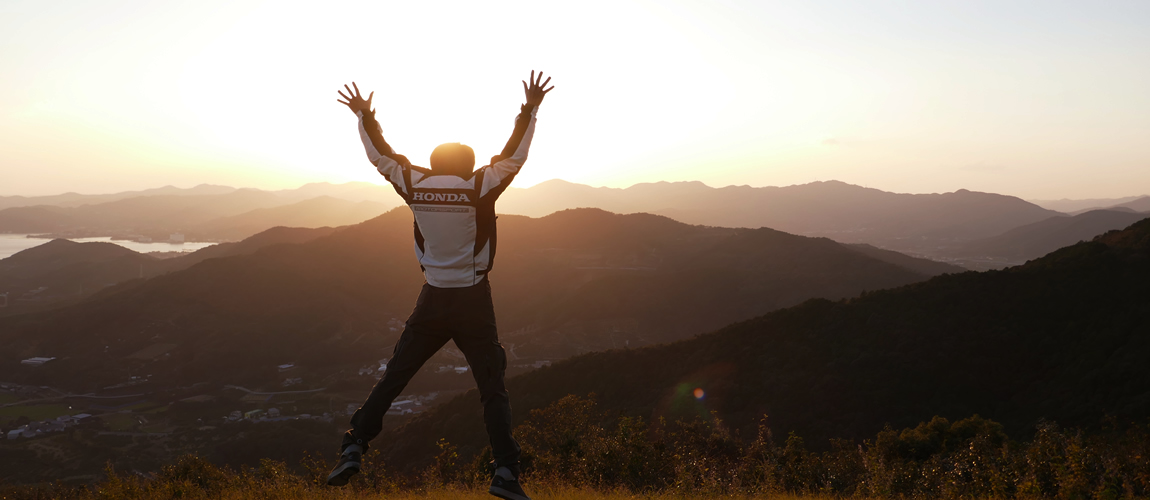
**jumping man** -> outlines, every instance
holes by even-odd
[[[496,249],[495,203],[525,163],[535,126],[538,107],[551,88],[543,89],[550,82],[533,71],[530,82],[523,82],[527,102],[521,106],[512,135],[501,153],[491,159],[491,163],[474,171],[474,150],[457,142],[439,145],[431,154],[429,169],[411,165],[406,157],[396,154],[383,137],[371,103],[373,92],[364,100],[355,84],[340,91],[341,101],[359,117],[359,133],[370,160],[414,212],[415,253],[426,280],[382,379],[376,384],[367,399],[351,418],[351,428],[344,435],[339,463],[328,477],[328,485],[342,486],[361,469],[361,454],[381,431],[383,416],[412,377],[447,341],[452,339],[467,359],[480,392],[485,424],[496,466],[489,493],[508,500],[529,500],[519,484],[520,447],[511,435],[511,409],[504,379],[507,359],[498,338],[489,280]]]

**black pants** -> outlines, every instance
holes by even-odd
[[[426,361],[449,340],[453,340],[466,357],[480,392],[485,424],[496,465],[512,467],[518,466],[521,448],[511,435],[511,409],[505,384],[506,356],[498,337],[489,281],[485,278],[480,284],[463,288],[438,288],[424,284],[413,312],[406,324],[383,377],[375,386],[365,402],[351,417],[351,429],[345,434],[342,447],[357,443],[364,447],[381,432],[383,418],[391,404]]]

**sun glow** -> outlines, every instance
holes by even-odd
[[[572,4],[445,2],[352,2],[339,5],[256,1],[177,3],[130,1],[103,3],[9,1],[0,6],[0,62],[20,77],[0,81],[0,152],[5,160],[3,194],[31,194],[73,189],[88,192],[207,182],[285,188],[309,181],[379,180],[364,159],[350,113],[335,102],[337,88],[352,80],[373,91],[388,141],[420,165],[437,143],[458,141],[471,145],[481,159],[501,150],[522,97],[520,82],[532,68],[554,75],[556,88],[543,105],[531,158],[516,185],[527,186],[553,177],[611,187],[660,180],[702,180],[711,184],[777,185],[831,179],[912,192],[952,190],[961,187],[1026,195],[1123,194],[1130,184],[1150,185],[1150,150],[1143,145],[1150,108],[1150,67],[1133,62],[1150,58],[1146,7],[1123,5],[1098,10],[1051,5],[1038,20],[1029,12],[973,4],[946,8],[909,3],[896,11],[831,0],[810,3],[597,1]],[[1037,184],[1036,174],[1060,174]]]

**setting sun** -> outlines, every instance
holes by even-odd
[[[464,142],[485,159],[501,147],[521,99],[520,82],[532,68],[554,75],[557,89],[539,115],[541,134],[517,186],[554,178],[615,187],[657,180],[700,180],[710,184],[782,185],[832,179],[901,191],[993,190],[1034,197],[1125,195],[1128,185],[1150,183],[1145,137],[1150,110],[1147,32],[1138,24],[1148,16],[1144,5],[1128,3],[1077,9],[1070,4],[1046,4],[1035,10],[976,3],[869,8],[854,2],[782,3],[596,2],[575,4],[361,2],[330,5],[250,1],[188,4],[118,2],[113,6],[64,1],[54,10],[26,0],[4,3],[0,59],[15,77],[0,84],[4,193],[49,191],[44,172],[81,192],[174,184],[218,183],[259,187],[289,187],[312,181],[379,180],[361,157],[351,116],[333,98],[340,85],[351,80],[375,92],[381,122],[396,148],[420,165],[437,143]],[[1033,180],[1055,172],[1058,179]]]

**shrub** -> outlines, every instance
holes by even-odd
[[[1012,498],[1095,499],[1146,498],[1150,493],[1150,429],[1134,425],[1123,430],[1111,423],[1104,431],[1092,434],[1041,422],[1031,442],[1021,443],[1010,441],[999,424],[976,415],[953,423],[939,416],[906,430],[885,429],[867,441],[831,440],[828,451],[811,452],[802,438],[792,433],[779,445],[764,417],[753,439],[745,441],[727,429],[718,417],[648,423],[638,417],[611,417],[598,409],[593,397],[569,396],[534,412],[516,431],[524,450],[524,479],[529,486],[556,491],[570,490],[708,497],[753,495],[842,496],[889,498]],[[108,465],[105,479],[88,487],[53,486],[0,488],[0,498],[29,499],[61,498],[83,500],[186,498],[343,498],[347,496],[439,492],[450,497],[482,488],[492,472],[490,449],[468,460],[451,444],[442,440],[436,462],[420,474],[401,476],[383,466],[375,449],[367,454],[364,472],[354,477],[348,489],[336,490],[323,485],[332,463],[311,455],[304,458],[301,476],[281,462],[263,460],[258,468],[235,471],[189,454],[151,476],[118,473]]]

